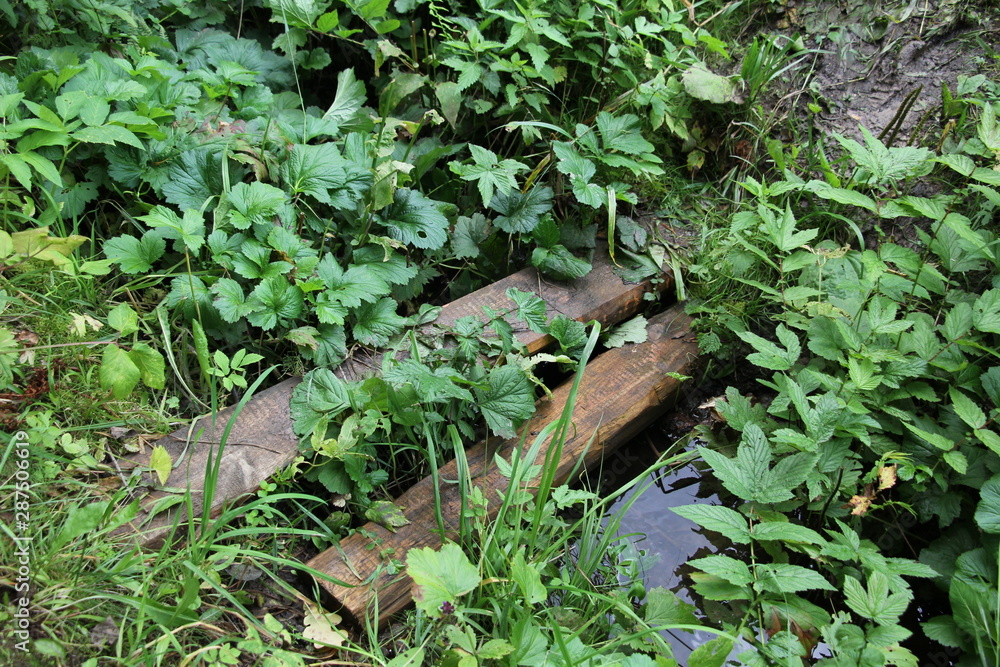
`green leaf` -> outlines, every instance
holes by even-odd
[[[155,445],[151,453],[149,466],[156,474],[161,486],[166,484],[171,472],[173,463],[170,454],[163,445]]]
[[[123,336],[127,336],[138,331],[138,315],[129,305],[122,303],[117,306],[109,312],[107,317],[109,326],[116,330]]]
[[[327,253],[317,266],[317,274],[327,288],[325,294],[350,308],[359,307],[363,301],[374,302],[381,296],[390,293],[390,288],[386,281],[379,277],[369,265],[352,266],[345,272],[331,253]]]
[[[568,354],[572,354],[582,349],[585,345],[588,338],[585,325],[581,322],[570,319],[563,315],[557,315],[552,321],[548,328],[548,333],[557,340],[562,350]]]
[[[801,347],[798,337],[784,326],[779,324],[776,331],[780,342],[784,345],[784,349],[761,337],[749,332],[742,332],[738,334],[743,341],[751,345],[757,352],[748,355],[747,360],[756,365],[767,369],[781,371],[790,369],[797,361],[801,353]]]
[[[697,624],[694,606],[684,601],[671,591],[662,587],[655,587],[648,590],[646,600],[643,609],[643,619],[647,625],[654,628],[659,626],[685,624]]]
[[[733,641],[725,637],[715,637],[694,649],[691,653],[687,661],[687,667],[722,667],[725,663],[733,648]]]
[[[975,521],[984,532],[991,534],[1000,534],[1000,475],[995,475],[983,485],[980,491],[980,499],[975,514]]]
[[[331,105],[322,117],[340,125],[353,121],[366,101],[366,91],[364,83],[357,80],[353,68],[339,72],[337,79],[337,92]]]
[[[510,577],[517,584],[520,591],[520,598],[530,605],[536,605],[545,601],[548,596],[547,590],[541,580],[541,575],[537,567],[533,564],[526,562],[524,554],[526,547],[522,547],[515,555],[510,564]]]
[[[774,521],[755,525],[752,530],[752,537],[756,540],[779,540],[785,542],[794,542],[807,544],[822,545],[826,542],[819,533],[803,526],[782,521]]]
[[[161,353],[151,348],[148,344],[140,342],[135,344],[129,352],[128,356],[139,370],[140,378],[145,385],[153,389],[163,389],[165,385],[165,362]]]
[[[536,186],[529,189],[527,193],[523,193],[515,189],[506,193],[498,192],[490,203],[490,208],[500,213],[493,223],[499,228],[509,233],[529,233],[536,227],[542,215],[552,210],[552,190],[547,187]]]
[[[444,117],[453,128],[455,128],[458,120],[458,114],[461,108],[461,103],[464,99],[459,84],[452,82],[446,81],[435,84],[435,94],[440,103],[441,112]]]
[[[817,589],[835,591],[836,587],[832,585],[820,574],[814,570],[799,566],[782,563],[774,563],[770,564],[757,564],[754,568],[754,573],[759,584],[764,590],[778,594],[785,594]]]
[[[140,370],[125,351],[114,344],[108,344],[103,354],[99,373],[101,389],[110,390],[115,399],[125,398],[134,388],[139,381],[141,376]]]
[[[727,556],[719,555],[714,555],[687,561],[687,565],[696,567],[704,572],[723,579],[728,582],[737,586],[745,586],[754,582],[754,577],[746,563]]]
[[[454,231],[451,236],[452,251],[456,258],[469,258],[473,259],[479,256],[481,246],[490,236],[490,223],[482,213],[475,213],[470,217],[461,215],[457,220]]]
[[[512,365],[492,369],[486,379],[488,384],[486,389],[476,389],[477,403],[492,432],[500,437],[509,438],[515,437],[514,427],[533,413],[535,408],[534,401],[534,394],[530,381],[521,369]]]
[[[840,188],[836,188],[824,181],[818,180],[812,180],[806,184],[805,189],[823,198],[828,199],[844,204],[866,209],[873,212],[877,212],[878,208],[874,200],[860,192]]]
[[[390,337],[400,332],[405,323],[405,319],[396,314],[397,304],[392,298],[382,298],[376,302],[363,304],[357,309],[356,314],[357,321],[352,331],[354,338],[363,344],[375,347],[381,347],[387,345]]]
[[[247,315],[253,309],[247,303],[242,287],[234,280],[227,278],[221,278],[211,286],[211,292],[217,296],[214,303],[221,316],[226,322],[235,323]]]
[[[605,336],[604,344],[609,348],[618,348],[622,347],[627,343],[639,344],[648,341],[648,330],[647,332],[648,321],[644,316],[639,315],[631,319],[608,330]]]
[[[255,287],[248,300],[247,304],[251,310],[247,315],[248,322],[265,330],[269,330],[279,325],[287,326],[290,321],[300,316],[302,312],[304,297],[300,288],[289,283],[287,279],[279,276],[266,278]]]
[[[982,428],[986,423],[987,419],[986,415],[978,405],[963,392],[955,387],[949,388],[949,395],[956,413],[967,425],[974,429]]]
[[[226,196],[227,201],[232,208],[229,214],[229,221],[238,229],[245,230],[256,224],[270,223],[288,200],[283,190],[257,181],[250,183],[237,183]]]
[[[527,165],[511,159],[500,160],[495,153],[474,144],[468,144],[474,161],[474,165],[464,165],[456,161],[449,164],[450,169],[464,180],[469,181],[476,181],[484,205],[489,205],[494,199],[494,192],[498,195],[506,195],[517,188],[516,174],[528,169]]]
[[[141,150],[145,148],[143,144],[133,132],[119,125],[104,125],[99,127],[85,127],[75,131],[70,136],[77,141],[85,143],[97,143],[111,145],[122,143],[132,146]]]
[[[160,229],[163,236],[177,241],[175,247],[179,250],[184,248],[195,254],[202,246],[205,240],[205,231],[204,219],[201,213],[194,209],[185,210],[183,217],[179,217],[173,210],[164,206],[154,206],[147,215],[137,217],[151,227]]]
[[[532,292],[527,292],[514,288],[509,288],[506,292],[506,296],[514,302],[517,308],[516,317],[527,323],[531,330],[540,333],[545,333],[547,320],[546,313],[546,305],[544,301]]]
[[[593,268],[588,261],[576,257],[560,243],[548,248],[538,247],[533,250],[531,262],[541,273],[557,280],[573,280],[587,275]]]
[[[973,308],[973,324],[979,331],[993,333],[1000,333],[1000,289],[991,289],[986,291],[977,298]]]
[[[637,116],[630,114],[615,116],[607,112],[600,112],[596,118],[596,123],[599,128],[605,152],[617,151],[631,155],[638,155],[650,153],[654,150],[654,146],[643,138],[640,132],[640,121]]]
[[[865,618],[870,619],[881,625],[892,625],[897,623],[900,616],[904,613],[913,595],[908,591],[890,594],[889,578],[881,572],[875,569],[868,576],[867,587],[863,588],[860,582],[852,576],[845,576],[843,584],[843,589],[848,607],[857,614]]]
[[[409,550],[406,559],[406,572],[412,579],[412,595],[418,608],[433,619],[440,618],[442,614],[442,606],[446,603],[457,607],[459,602],[458,598],[468,593],[478,586],[482,580],[479,572],[457,544],[449,543],[442,546],[438,552],[428,547]]]
[[[697,99],[717,104],[738,101],[735,83],[729,78],[718,75],[708,69],[704,64],[699,63],[692,66],[685,71],[682,77],[683,84],[686,92]]]
[[[393,203],[382,211],[382,219],[389,231],[391,237],[403,243],[424,249],[436,250],[444,246],[447,240],[448,220],[440,211],[432,200],[427,199],[417,191],[399,187],[394,194]]]
[[[185,151],[168,167],[166,183],[161,187],[164,198],[182,210],[199,211],[207,200],[222,195],[226,181],[223,172],[224,168],[229,170],[228,183],[241,183],[244,170],[208,147],[199,149]]]
[[[673,512],[707,529],[718,533],[738,544],[748,544],[750,540],[750,533],[746,519],[736,511],[725,507],[708,505],[688,505],[686,506],[668,508]]]
[[[372,174],[370,170],[345,160],[332,142],[318,145],[294,145],[280,171],[283,180],[293,194],[304,194],[312,197],[322,203],[329,204],[340,210],[354,209],[372,185]]]
[[[299,384],[295,386],[290,403],[290,411],[295,433],[300,436],[312,434],[316,427],[325,419],[332,419],[351,407],[350,392],[348,385],[327,368],[318,368],[307,373]]]

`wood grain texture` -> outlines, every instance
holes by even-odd
[[[555,483],[565,482],[581,460],[587,469],[650,423],[674,398],[681,384],[666,373],[689,373],[697,362],[697,344],[689,329],[690,321],[678,305],[651,319],[648,342],[608,351],[589,363],[581,384],[574,413],[574,431],[563,447]],[[411,603],[410,580],[404,575],[391,576],[385,573],[385,553],[403,561],[409,549],[427,546],[435,548],[441,545],[435,516],[433,480],[428,477],[413,486],[396,501],[411,523],[393,532],[373,523],[314,558],[307,564],[337,581],[318,580],[356,624],[364,621],[377,605],[379,625]],[[513,439],[494,444],[478,443],[466,452],[473,484],[479,487],[490,502],[488,513],[491,519],[499,509],[497,492],[506,488],[507,481],[493,462],[496,452],[508,460],[519,440]],[[571,388],[570,382],[555,390],[552,399],[540,402],[536,415],[526,425],[532,436],[561,415]],[[443,515],[451,538],[457,534],[461,500],[457,484],[442,482],[440,489]],[[439,470],[442,481],[458,479],[457,463],[452,461]]]
[[[460,316],[483,316],[483,305],[502,311],[514,306],[505,293],[511,287],[538,293],[548,302],[550,317],[559,313],[583,321],[597,320],[606,326],[623,320],[635,313],[645,292],[666,287],[670,282],[627,284],[615,275],[604,250],[600,248],[595,254],[594,269],[586,276],[570,283],[553,283],[544,281],[533,267],[523,270],[444,306],[434,325],[449,328]],[[226,505],[256,492],[262,482],[292,461],[298,450],[298,440],[293,432],[289,408],[290,393],[301,378],[290,378],[256,396],[245,405],[234,425],[220,464],[216,490],[211,503],[211,516],[217,516]],[[158,548],[177,520],[176,509],[157,512],[165,501],[182,494],[178,489],[190,489],[196,514],[201,512],[206,472],[210,456],[217,456],[222,434],[235,409],[231,407],[218,412],[213,425],[211,416],[196,419],[190,425],[158,440],[170,453],[175,466],[163,490],[153,491],[140,500],[140,510],[134,520],[117,531],[118,535],[127,535],[147,547]],[[352,380],[373,375],[381,370],[382,354],[361,350],[334,371],[341,379]],[[519,340],[532,353],[539,351],[553,340],[523,327],[515,332]],[[124,469],[149,466],[149,451],[121,459],[118,464]]]

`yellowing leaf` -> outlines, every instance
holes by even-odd
[[[891,465],[889,466],[881,467],[878,471],[879,482],[878,491],[893,487],[897,483],[896,465]]]
[[[56,237],[49,237],[48,232],[48,226],[13,233],[11,236],[14,252],[22,256],[50,262],[56,266],[62,266],[69,263],[68,258],[76,248],[86,241],[87,237],[75,235],[64,238]]]
[[[156,474],[160,484],[165,485],[172,469],[172,458],[163,445],[157,445],[153,447],[150,460],[150,467]]]
[[[336,626],[342,622],[342,618],[338,614],[332,613],[326,614],[314,604],[304,601],[305,612],[303,637],[312,640],[317,649],[331,646],[340,647],[347,639],[347,634]]]
[[[81,337],[85,336],[88,325],[92,331],[99,331],[104,325],[97,319],[87,314],[80,314],[70,311],[69,314],[72,318],[72,322],[69,328],[71,333]]]

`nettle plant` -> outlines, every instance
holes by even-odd
[[[347,382],[325,367],[308,372],[292,394],[291,409],[295,432],[308,440],[304,447],[313,464],[305,477],[323,484],[330,492],[352,497],[354,504],[372,512],[371,520],[382,520],[376,507],[374,490],[390,481],[390,470],[407,476],[393,483],[411,482],[464,449],[465,444],[483,434],[482,421],[491,434],[506,438],[516,437],[515,428],[535,412],[535,385],[547,391],[532,371],[540,363],[575,364],[587,340],[584,324],[561,316],[548,322],[544,300],[531,293],[513,289],[507,292],[514,305],[508,312],[487,309],[483,319],[471,315],[459,319],[444,340],[444,331],[431,326],[416,327],[383,355],[380,376]],[[553,336],[560,346],[555,354],[522,355],[506,316],[514,316],[533,330]],[[438,309],[424,308],[419,324],[432,323]]]
[[[915,596],[904,576],[929,577],[948,595],[952,613],[923,623],[926,636],[989,663],[996,661],[1000,635],[995,624],[1000,473],[1000,436],[995,425],[1000,406],[1000,364],[996,363],[1000,329],[1000,289],[996,289],[996,237],[986,226],[996,214],[1000,174],[963,154],[936,156],[926,148],[888,148],[865,131],[865,144],[840,139],[857,166],[852,179],[807,182],[786,170],[784,180],[771,184],[749,180],[745,185],[756,201],[755,210],[735,214],[731,227],[734,279],[757,289],[779,312],[775,341],[742,329],[737,334],[754,350],[747,360],[774,373],[764,384],[776,394],[769,406],[754,405],[731,388],[718,410],[741,437],[735,458],[704,448],[698,449],[726,488],[745,503],[737,510],[692,505],[677,512],[751,550],[750,564],[722,555],[695,560],[695,589],[707,599],[728,601],[759,634],[758,655],[742,657],[751,664],[799,664],[821,640],[834,654],[817,664],[916,664],[916,658],[899,644],[912,634],[898,622]],[[810,247],[820,230],[800,228],[793,211],[828,200],[817,216],[849,221],[864,210],[877,221],[906,217],[921,241],[915,249],[884,241],[874,250],[854,250],[825,240]],[[899,194],[908,178],[930,174],[939,164],[960,175],[953,193],[926,197]],[[990,111],[983,114],[980,135],[993,136],[996,118]],[[843,591],[843,605],[826,597],[833,590]]]

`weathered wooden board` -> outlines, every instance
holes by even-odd
[[[648,342],[609,351],[588,363],[575,405],[573,434],[564,445],[555,482],[564,483],[583,457],[583,466],[589,467],[650,423],[673,399],[681,383],[667,373],[688,374],[697,362],[697,344],[689,329],[690,321],[678,305],[651,319]],[[393,532],[373,523],[311,560],[308,565],[347,585],[318,580],[355,622],[362,623],[377,603],[379,625],[411,602],[410,579],[404,575],[386,576],[382,554],[391,553],[393,558],[403,559],[410,548],[441,545],[436,519],[433,480],[426,477],[396,500],[410,523]],[[519,440],[514,439],[491,445],[481,443],[469,449],[466,455],[474,483],[490,501],[488,512],[492,518],[498,509],[497,492],[506,488],[507,481],[493,462],[496,452],[508,460]],[[533,435],[561,416],[572,384],[567,383],[555,391],[552,399],[541,402],[537,412],[526,427]],[[458,485],[441,482],[440,492],[443,515],[448,529],[456,536],[461,502]],[[439,470],[441,480],[458,479],[457,463],[452,461]],[[597,435],[589,449],[586,448],[596,430]]]
[[[615,274],[604,250],[599,248],[595,254],[594,269],[586,276],[571,283],[548,283],[532,268],[523,270],[445,306],[435,324],[446,327],[465,315],[482,316],[484,305],[502,312],[513,305],[505,292],[512,287],[538,293],[547,301],[550,317],[559,313],[582,321],[597,320],[606,326],[622,320],[636,312],[645,292],[670,286],[669,279],[654,285],[649,281],[637,284],[627,284]],[[223,451],[215,494],[211,500],[212,516],[218,515],[226,504],[254,493],[262,482],[289,463],[297,453],[298,440],[293,433],[288,400],[299,378],[290,378],[254,397],[241,411]],[[141,509],[133,521],[119,529],[119,534],[134,535],[143,546],[157,547],[167,535],[176,521],[175,509],[156,513],[164,502],[190,488],[196,515],[201,513],[206,470],[210,456],[217,456],[220,439],[235,408],[228,408],[217,413],[213,424],[210,416],[198,419],[191,425],[158,440],[172,456],[175,466],[163,489],[154,491],[141,499]],[[355,379],[377,373],[382,365],[379,354],[360,352],[335,371],[342,379]],[[516,333],[518,339],[533,354],[551,342],[551,337],[521,327]],[[119,463],[124,468],[149,465],[149,451],[128,457]]]

